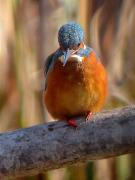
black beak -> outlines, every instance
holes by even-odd
[[[68,59],[71,55],[73,51],[69,49],[68,48],[65,52],[64,50],[64,55],[63,66],[65,66],[65,64],[66,64]]]

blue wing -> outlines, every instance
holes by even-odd
[[[46,90],[48,78],[49,72],[52,71],[55,63],[58,58],[63,55],[63,53],[59,48],[57,51],[53,53],[49,56],[48,57],[45,62],[44,67],[45,82],[45,90]]]
[[[45,59],[44,68],[44,72],[45,78],[48,72],[50,67],[53,60],[54,53],[47,57],[46,61]]]

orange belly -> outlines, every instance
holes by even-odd
[[[107,77],[106,72],[103,66],[99,60],[97,60],[95,54],[92,52],[89,57],[86,57],[80,62],[75,61],[72,57],[63,68],[63,66],[60,60],[57,60],[54,66],[54,67],[53,71],[49,73],[46,92],[45,90],[44,95],[44,100],[47,108],[49,112],[54,118],[59,119],[65,119],[70,118],[74,116],[85,115],[91,111],[91,112],[95,112],[100,110],[103,106],[104,105],[107,93]]]

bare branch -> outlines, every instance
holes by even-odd
[[[99,159],[111,157],[123,154],[135,152],[135,106],[131,106],[120,109],[116,109],[112,111],[108,111],[95,114],[92,119],[89,123],[85,123],[84,117],[78,118],[78,128],[76,129],[69,127],[66,122],[62,121],[55,122],[39,125],[33,127],[21,129],[11,132],[0,134],[0,179],[23,176],[28,175],[37,174],[46,170],[54,169],[73,164],[78,163]]]

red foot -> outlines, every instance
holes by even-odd
[[[75,119],[70,119],[67,121],[69,126],[76,127],[77,127],[77,124]]]
[[[93,113],[91,112],[90,111],[86,118],[86,122],[90,120],[91,120]]]

